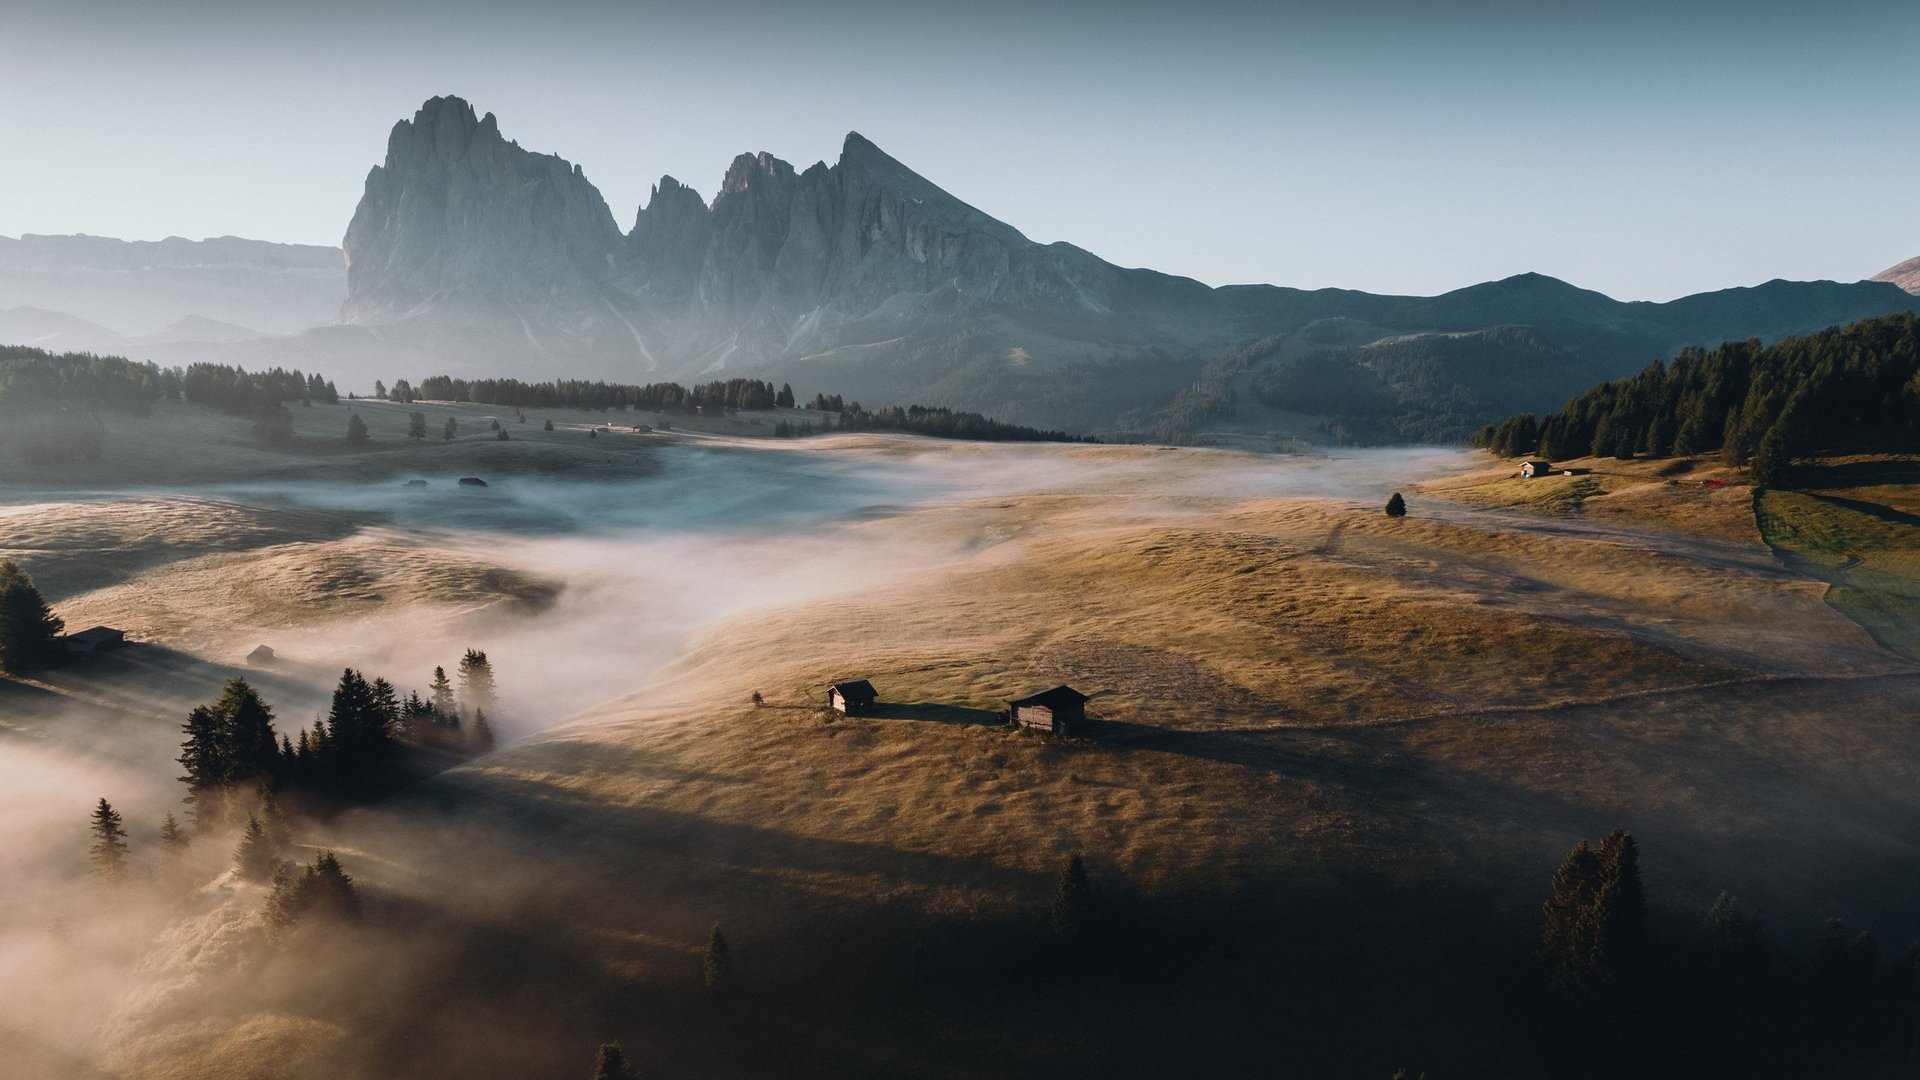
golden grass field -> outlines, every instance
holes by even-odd
[[[1524,481],[1482,456],[1362,457],[1359,464],[1140,447],[1014,447],[844,436],[778,446],[624,434],[583,440],[592,418],[557,417],[553,436],[266,455],[236,435],[199,466],[182,459],[137,475],[137,491],[57,476],[4,490],[0,555],[23,561],[72,625],[122,624],[147,642],[123,657],[0,690],[0,750],[51,747],[86,761],[93,731],[140,731],[111,757],[137,811],[157,817],[171,775],[168,748],[183,705],[210,697],[248,646],[270,638],[301,662],[257,676],[302,724],[344,663],[424,684],[423,664],[482,634],[508,692],[510,744],[396,802],[303,827],[298,842],[337,848],[391,928],[367,930],[384,959],[348,952],[319,988],[289,989],[284,958],[251,975],[247,994],[194,960],[147,954],[148,974],[193,970],[165,1007],[124,1008],[110,1053],[77,1036],[49,1049],[13,1016],[8,1045],[152,1077],[367,1075],[368,1046],[486,1076],[567,1074],[575,1048],[617,1034],[664,1075],[996,1075],[1058,1066],[1059,1036],[1031,1016],[960,1010],[867,1023],[831,998],[882,999],[925,928],[1039,924],[1064,856],[1084,851],[1097,881],[1167,903],[1270,894],[1298,913],[1364,882],[1453,898],[1528,928],[1553,866],[1573,841],[1622,824],[1637,831],[1655,905],[1688,919],[1729,888],[1789,937],[1839,913],[1893,941],[1920,929],[1920,894],[1888,886],[1919,868],[1920,668],[1813,569],[1768,547],[1846,552],[1846,587],[1911,598],[1914,546],[1897,518],[1832,526],[1793,493],[1754,494],[1717,465],[1663,477],[1653,463],[1591,462],[1592,475]],[[785,534],[721,530],[677,549],[651,524],[589,559],[575,545],[420,524],[354,505],[195,489],[268,470],[288,485],[342,479],[389,486],[412,469],[621,484],[666,477],[695,449],[829,477],[822,490],[898,469],[926,483]],[[779,1009],[757,1015],[790,1056],[728,1056],[703,1043],[716,1029],[697,1012],[698,946],[718,919]],[[1089,693],[1103,733],[1065,741],[1012,732],[995,722],[1009,699],[1065,681]],[[481,1025],[448,1044],[404,1004],[456,992]],[[825,682],[866,677],[885,703],[869,718],[830,717],[819,707]],[[213,926],[246,920],[244,887],[226,881],[186,907]],[[563,620],[613,611],[630,621],[532,658]],[[1851,484],[1843,497],[1911,513],[1911,486]],[[1115,1008],[1113,1023],[1145,1029],[1167,1003],[1150,997]],[[151,421],[156,445],[213,420],[173,414]],[[1398,487],[1411,514],[1390,520],[1378,508]],[[584,690],[567,672],[615,670]],[[1133,1061],[1110,1037],[1096,1060]],[[154,925],[191,937],[179,912]]]

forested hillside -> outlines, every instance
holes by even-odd
[[[1474,443],[1504,455],[1651,457],[1718,452],[1731,464],[1751,464],[1758,483],[1778,483],[1793,458],[1840,451],[1908,451],[1920,446],[1920,318],[1905,312],[1762,346],[1757,340],[1729,342],[1712,351],[1687,349],[1669,362],[1655,362],[1633,377],[1601,384],[1573,400],[1560,412],[1538,417],[1524,412],[1480,431]]]

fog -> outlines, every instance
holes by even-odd
[[[275,707],[281,732],[311,725],[344,666],[423,692],[436,664],[452,670],[466,647],[488,652],[502,693],[496,724],[507,744],[536,738],[584,710],[641,690],[700,635],[746,613],[830,605],[836,595],[908,587],[989,543],[999,543],[974,528],[905,528],[919,511],[1036,494],[1099,494],[1101,512],[1119,520],[1193,512],[1193,499],[1329,495],[1377,506],[1396,487],[1459,462],[1460,452],[1432,450],[1340,454],[1324,458],[1261,457],[1193,451],[932,444],[910,439],[846,438],[777,445],[678,444],[663,449],[652,473],[605,482],[526,476],[490,477],[487,488],[460,487],[453,476],[354,484],[303,482],[57,494],[88,508],[125,500],[204,498],[210,515],[229,505],[348,521],[347,539],[330,524],[315,543],[378,560],[405,551],[509,572],[547,585],[537,602],[433,602],[431,589],[342,618],[297,598],[257,622],[213,597],[204,618],[273,645],[285,662],[259,671],[236,667],[237,655],[192,656],[157,640],[128,649],[145,667],[75,667],[52,677],[64,696],[0,686],[0,907],[0,1043],[26,1077],[84,1077],[147,1053],[145,1040],[259,999],[338,992],[375,964],[399,995],[410,977],[434,970],[443,942],[372,928],[320,972],[310,956],[298,974],[264,939],[258,892],[227,872],[233,829],[203,833],[178,868],[160,857],[156,831],[164,812],[183,816],[175,757],[185,710],[216,696],[225,677],[245,673]],[[519,836],[516,859],[449,883],[431,861],[461,826],[439,812],[405,802],[295,829],[300,851],[341,844],[348,869],[392,902],[439,906],[439,926],[475,913],[514,910],[568,868],[566,851],[535,851]],[[125,884],[108,888],[87,874],[87,814],[102,795],[126,816],[135,867]],[[134,565],[196,556],[161,536],[135,540]],[[128,554],[49,550],[30,553],[28,569]],[[375,1067],[340,1048],[312,1056],[308,1069]],[[506,1049],[517,1035],[474,1031],[472,1045]],[[246,583],[236,575],[229,588],[282,589],[274,577]],[[11,494],[20,506],[57,497]]]

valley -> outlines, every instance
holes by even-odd
[[[0,805],[13,848],[0,1043],[39,1077],[565,1076],[595,1043],[617,1037],[649,1074],[701,1076],[1204,1072],[1264,1076],[1280,1055],[1306,1074],[1530,1075],[1548,1039],[1524,976],[1550,871],[1574,840],[1625,825],[1640,839],[1649,900],[1663,928],[1687,928],[1729,889],[1789,954],[1805,951],[1829,916],[1900,943],[1920,924],[1920,899],[1889,884],[1912,874],[1920,666],[1845,589],[1904,599],[1910,566],[1823,524],[1766,494],[1759,525],[1741,475],[1704,461],[1678,477],[1656,462],[1574,461],[1589,473],[1532,480],[1476,451],[1405,449],[1288,456],[1154,447],[977,444],[877,435],[752,439],[752,417],[601,434],[602,414],[418,403],[471,435],[409,443],[402,405],[367,401],[297,409],[293,449],[262,449],[236,419],[162,401],[148,418],[115,419],[107,460],[12,474],[0,489],[0,559],[19,559],[73,629],[100,622],[130,631],[128,647],[0,686],[0,766],[18,794]],[[499,748],[382,802],[294,823],[294,855],[335,850],[364,895],[365,921],[327,941],[265,939],[256,887],[225,869],[226,835],[196,837],[191,880],[101,899],[79,882],[85,806],[104,793],[128,815],[139,865],[158,875],[150,832],[181,794],[173,763],[185,710],[244,674],[293,728],[312,721],[343,665],[414,688],[469,646],[487,650],[500,676]],[[1046,928],[1054,874],[1082,853],[1106,913],[1100,951],[1076,960]],[[1006,701],[1062,682],[1088,693],[1098,728],[1066,740],[1006,729]],[[1829,501],[1892,529],[1912,503],[1899,463],[1865,472],[1838,462]],[[700,991],[700,944],[716,922],[734,944],[738,989],[723,1001]],[[871,679],[882,701],[869,717],[824,712],[827,682]],[[1815,534],[1864,556],[1844,581],[1799,560]],[[368,419],[369,446],[334,443],[349,406]],[[1392,491],[1407,495],[1405,519],[1380,513]],[[261,642],[277,652],[265,668],[241,659]],[[1342,974],[1387,963],[1391,982]]]

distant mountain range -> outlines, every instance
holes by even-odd
[[[27,234],[18,238],[0,237],[0,309],[37,308],[86,321],[116,340],[174,331],[182,320],[197,318],[249,329],[251,336],[294,333],[337,319],[347,279],[339,250],[328,247],[278,244],[228,237],[194,241],[175,237],[160,241],[129,241],[81,235],[57,236]],[[8,326],[0,310],[0,327]]]
[[[1308,432],[1325,420],[1329,388],[1349,385],[1376,406],[1413,416],[1368,424],[1377,437],[1443,437],[1521,408],[1553,409],[1597,379],[1623,375],[1683,347],[1752,336],[1770,339],[1920,305],[1895,282],[1772,282],[1658,303],[1623,302],[1532,273],[1425,298],[1247,284],[1213,288],[1191,279],[1116,266],[1068,243],[1040,244],[939,188],[855,133],[835,161],[798,169],[765,153],[737,156],[710,204],[671,176],[662,178],[625,232],[578,165],[521,148],[460,98],[437,97],[392,129],[384,162],[371,170],[344,240],[344,290],[335,251],[233,240],[130,245],[87,238],[0,239],[0,338],[11,338],[9,305],[77,315],[120,334],[150,334],[128,347],[175,362],[191,354],[234,362],[299,364],[354,381],[445,373],[683,381],[750,374],[876,401],[944,403],[1026,422],[1181,436],[1245,429]],[[233,331],[158,330],[189,314],[269,332],[296,331],[302,310],[331,325],[275,341],[236,341]],[[151,299],[189,278],[207,285],[208,303],[167,308]],[[16,280],[9,246],[31,242],[42,251]],[[47,281],[79,282],[84,305],[58,301]],[[1312,393],[1284,392],[1294,372],[1315,380]],[[64,272],[53,264],[58,241],[75,246]],[[115,281],[141,302],[115,304]]]

